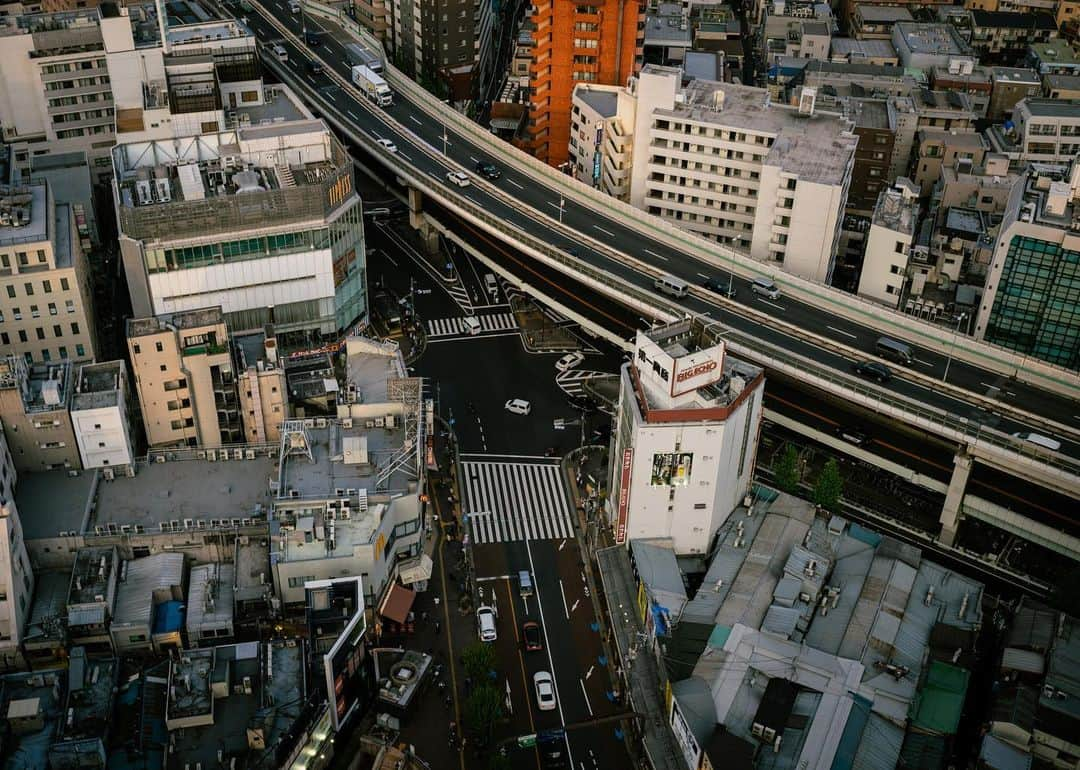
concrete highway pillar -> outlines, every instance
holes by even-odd
[[[939,521],[941,525],[939,540],[947,545],[952,545],[956,536],[960,517],[960,513],[968,479],[970,475],[972,463],[972,457],[962,452],[954,456],[954,468]]]
[[[408,202],[410,217],[410,225],[413,229],[420,230],[426,226],[422,211],[422,191],[410,187],[408,190]]]

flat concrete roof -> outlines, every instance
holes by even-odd
[[[25,539],[29,540],[54,538],[62,531],[81,533],[88,517],[87,513],[94,483],[94,472],[82,472],[76,477],[70,477],[64,469],[20,474],[15,495]]]
[[[618,98],[617,94],[611,90],[601,90],[588,87],[579,87],[576,91],[575,95],[603,117],[607,118],[612,117],[616,114]]]

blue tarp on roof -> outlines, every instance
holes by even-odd
[[[875,532],[866,529],[856,523],[852,522],[849,527],[848,533],[850,537],[873,547],[877,547],[880,543],[882,539],[881,535]]]
[[[184,627],[185,607],[183,602],[176,600],[161,603],[155,608],[153,626],[153,635],[180,631]]]
[[[866,698],[857,694],[852,696],[854,702],[850,711],[831,766],[831,770],[849,770],[853,767],[855,756],[861,742],[863,733],[871,712],[871,702]]]
[[[731,627],[725,625],[717,624],[710,635],[707,643],[709,647],[716,649],[722,649],[729,637],[731,632]]]

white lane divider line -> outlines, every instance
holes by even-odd
[[[653,251],[649,249],[644,249],[645,253],[649,254],[667,263],[668,258]]]
[[[832,326],[826,326],[826,328],[832,331],[852,339],[856,339],[856,335]]]
[[[593,227],[599,231],[611,237],[615,237],[614,233],[599,226],[594,224]]]

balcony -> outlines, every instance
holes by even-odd
[[[214,355],[224,354],[228,352],[228,348],[226,345],[212,344],[206,344],[196,345],[184,348],[181,352],[181,356]]]

